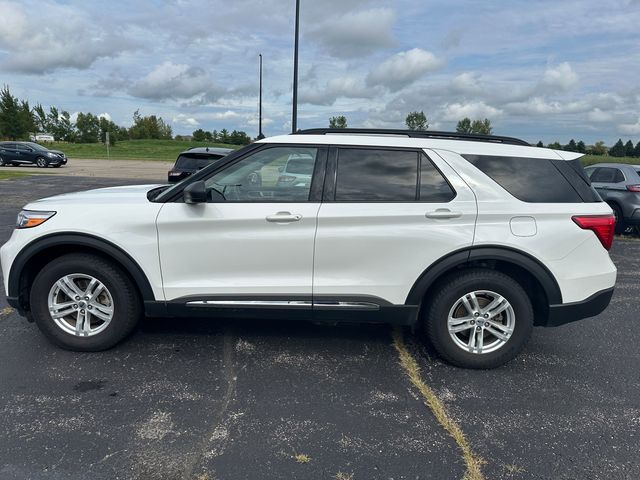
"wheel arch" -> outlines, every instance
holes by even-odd
[[[409,305],[422,305],[444,277],[461,270],[469,268],[487,268],[503,272],[515,279],[530,293],[536,319],[535,325],[545,325],[549,315],[549,306],[562,304],[562,295],[558,284],[552,273],[541,263],[529,254],[512,248],[500,246],[482,246],[468,248],[454,252],[442,258],[425,270],[412,286],[405,303]]]
[[[28,298],[29,290],[35,276],[51,260],[65,254],[74,253],[92,253],[114,262],[130,277],[137,288],[143,301],[154,301],[155,299],[149,280],[142,269],[136,261],[122,249],[109,241],[88,234],[68,233],[58,233],[39,238],[27,245],[16,257],[10,269],[8,285],[9,289],[9,297],[17,298],[20,309],[29,311]]]

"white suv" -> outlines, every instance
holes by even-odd
[[[0,252],[8,302],[35,323],[50,340],[67,349],[90,351],[110,348],[129,334],[142,314],[152,317],[252,317],[320,321],[379,322],[421,327],[439,354],[454,365],[489,369],[510,360],[522,349],[534,325],[555,326],[601,313],[611,301],[617,271],[608,254],[615,228],[611,209],[595,192],[574,153],[532,147],[519,139],[434,132],[322,129],[266,139],[243,148],[173,186],[142,186],[109,188],[56,196],[31,203],[19,214],[17,228]],[[291,158],[306,162],[313,177],[303,187],[279,180],[279,173]]]

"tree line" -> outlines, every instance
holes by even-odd
[[[587,145],[581,140],[577,142],[572,138],[567,145],[563,145],[556,141],[545,146],[548,148],[599,156],[608,155],[614,157],[640,157],[640,141],[634,147],[633,141],[629,140],[625,143],[620,139],[611,147],[607,147],[603,141],[599,141],[592,145]],[[542,141],[539,141],[536,146],[539,147],[545,147]]]
[[[73,122],[68,111],[52,106],[47,111],[41,104],[37,104],[32,108],[27,100],[20,100],[11,94],[9,87],[5,85],[0,92],[0,139],[21,140],[28,140],[30,136],[39,133],[49,133],[58,141],[81,143],[105,143],[108,134],[110,145],[122,140],[157,139],[173,139],[172,127],[161,117],[154,115],[142,116],[138,110],[134,111],[132,127],[119,126],[110,119],[91,113],[79,112]],[[220,132],[211,132],[200,141],[214,141],[239,145],[249,143],[250,139],[245,132],[235,130],[230,133],[225,128]]]
[[[479,120],[475,120],[465,117],[457,123],[456,132],[461,133],[470,134],[491,135],[493,132],[493,128],[489,119]],[[426,131],[429,127],[429,123],[427,118],[423,111],[414,111],[407,114],[405,121],[406,128],[413,131]],[[343,128],[347,128],[347,118],[343,115],[331,117],[329,120],[329,128],[339,129]]]
[[[200,142],[208,142],[229,144],[236,145],[247,145],[251,143],[251,139],[246,132],[234,130],[230,133],[226,128],[219,131],[215,130],[211,131],[206,131],[200,128],[192,132],[192,140]],[[176,136],[176,139],[182,139],[182,136]]]

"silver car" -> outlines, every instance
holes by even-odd
[[[640,224],[640,165],[608,163],[601,163],[586,167],[585,170],[593,185],[600,195],[613,209],[616,219],[616,232],[620,234],[632,226],[637,231]]]

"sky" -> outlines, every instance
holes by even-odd
[[[610,145],[620,137],[640,141],[640,0],[512,0],[508,1],[416,0],[301,0],[300,74],[298,128],[327,127],[330,116],[346,115],[350,127],[403,128],[407,112],[424,110],[432,130],[453,130],[460,118],[491,119],[495,134],[521,137],[526,140],[567,143],[572,137],[590,143],[601,140]],[[136,108],[144,115],[158,114],[173,127],[174,134],[190,134],[195,128],[241,130],[257,136],[258,113],[258,53],[264,56],[264,131],[267,136],[290,132],[293,61],[294,0],[126,0],[25,0],[0,2],[0,84],[9,85],[14,96],[47,106],[55,105],[73,114],[79,111],[105,115],[120,125],[129,126]]]

